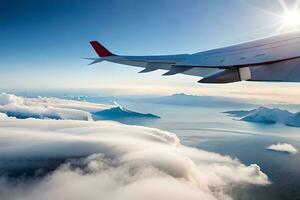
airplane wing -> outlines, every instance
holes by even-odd
[[[103,61],[107,61],[122,64],[144,68],[140,73],[144,73],[154,71],[160,69],[168,71],[162,75],[166,75],[184,74],[203,77],[199,82],[202,83],[228,83],[240,81],[275,81],[296,82],[300,81],[300,32],[294,32],[253,41],[222,48],[215,49],[198,53],[192,54],[166,55],[160,56],[122,56],[113,54],[96,41],[92,41],[91,44],[99,57],[93,60],[92,64]]]

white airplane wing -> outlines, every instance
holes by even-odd
[[[162,75],[174,75],[179,73],[196,76],[203,77],[199,82],[204,83],[227,83],[241,81],[275,81],[296,82],[300,82],[300,32],[294,32],[253,41],[226,47],[193,54],[166,55],[162,56],[120,56],[112,53],[96,41],[92,41],[91,44],[100,58],[95,58],[91,64],[97,63],[102,61],[106,61],[133,66],[142,67],[141,73],[154,71],[160,69],[168,71]]]

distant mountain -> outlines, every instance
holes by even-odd
[[[83,95],[75,96],[69,95],[71,96],[63,96],[62,98],[70,100],[82,101],[94,103],[99,103],[110,104],[114,101],[118,100],[120,98],[116,97],[107,96],[99,95]]]
[[[142,118],[155,119],[160,118],[159,116],[148,113],[147,114],[131,111],[120,106],[119,106],[111,108],[92,113],[98,118],[113,120],[124,118]]]
[[[243,110],[239,111],[230,111],[224,112],[227,114],[234,117],[238,117],[243,121],[253,122],[258,123],[281,123],[289,126],[300,127],[300,112],[296,113],[292,113],[286,110],[279,109],[277,108],[273,108],[259,107],[259,108],[247,111]]]
[[[192,106],[196,106],[215,107],[243,107],[252,105],[245,100],[242,100],[231,98],[212,96],[206,96],[188,95],[184,93],[178,93],[180,94],[169,95],[171,96],[155,97],[144,98],[140,100],[142,101],[150,103],[164,104],[173,105]]]
[[[67,99],[83,101],[95,103],[111,103],[115,101],[141,102],[146,103],[164,104],[171,105],[187,106],[208,107],[249,107],[254,105],[253,101],[242,99],[226,97],[214,96],[210,96],[190,95],[183,93],[174,94],[169,96],[118,96],[114,97],[110,96],[103,96],[99,95],[91,96],[66,96],[63,98]]]

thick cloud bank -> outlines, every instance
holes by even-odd
[[[282,152],[292,154],[296,154],[298,152],[296,148],[293,145],[285,143],[276,143],[278,144],[273,144],[267,147],[266,149],[269,150],[280,152]]]
[[[236,117],[240,117],[240,120],[245,121],[259,123],[281,123],[290,126],[300,127],[300,112],[296,113],[292,113],[286,110],[282,110],[277,108],[273,108],[259,107],[259,108],[247,111],[232,111],[224,112],[232,116]]]
[[[2,176],[0,180],[0,199],[13,200],[19,199],[26,200],[50,200],[55,199],[59,200],[104,199],[108,200],[173,199],[203,199],[207,200],[224,199],[232,199],[231,193],[235,188],[245,189],[245,185],[264,185],[269,183],[267,177],[256,164],[247,166],[230,157],[181,145],[179,140],[174,134],[155,129],[135,126],[129,126],[118,123],[107,121],[50,120],[46,119],[20,119],[10,118],[2,114],[0,118],[0,169],[2,173],[8,170],[22,170],[28,168],[41,168],[50,162],[70,158],[74,158],[61,165],[45,177],[27,180],[20,178],[13,179]],[[46,163],[45,158],[50,158]]]
[[[131,111],[118,105],[108,105],[92,103],[81,101],[67,100],[55,98],[48,98],[44,97],[32,98],[21,97],[11,94],[2,93],[0,96],[0,115],[4,113],[6,115],[20,119],[32,118],[43,119],[57,119],[62,120],[66,119],[77,120],[84,120],[88,121],[95,120],[111,120],[126,123],[123,119],[129,118],[144,119],[156,119],[161,117],[149,113],[145,114]]]
[[[26,118],[38,118],[45,119],[43,118],[56,119],[62,119],[85,120],[91,120],[92,118],[90,112],[93,112],[109,108],[109,106],[84,102],[67,100],[60,99],[54,98],[45,98],[41,97],[37,98],[29,98],[21,97],[10,94],[2,93],[0,96],[0,112],[5,113],[9,116],[14,116],[14,117],[23,119]]]

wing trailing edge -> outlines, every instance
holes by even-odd
[[[193,67],[184,66],[178,67],[180,66],[172,66],[170,70],[163,74],[163,76],[168,76],[177,74],[185,72],[193,68]]]

